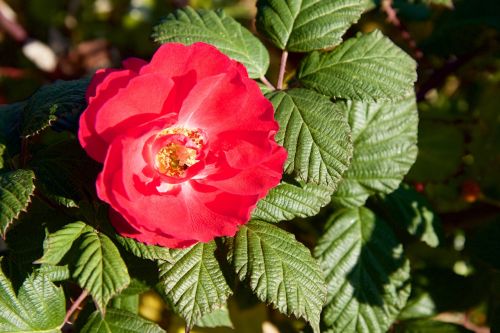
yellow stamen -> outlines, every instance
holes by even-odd
[[[184,177],[187,169],[199,161],[196,159],[197,153],[197,149],[200,149],[204,143],[202,134],[197,129],[176,128],[174,127],[165,129],[158,133],[156,137],[160,137],[172,134],[180,134],[190,139],[190,142],[197,148],[190,148],[177,141],[168,144],[160,149],[156,155],[155,161],[157,170],[161,173],[171,177]]]

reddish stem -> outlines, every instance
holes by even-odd
[[[412,37],[408,30],[402,22],[398,18],[396,10],[392,6],[394,0],[382,0],[381,4],[381,8],[383,12],[387,15],[387,22],[391,23],[394,26],[399,29],[401,37],[405,41],[412,52],[415,59],[420,60],[423,56],[423,52],[417,47],[417,43]]]
[[[277,89],[269,82],[265,76],[262,76],[259,78],[264,85],[268,88],[273,91]]]
[[[81,304],[85,299],[88,295],[88,291],[84,290],[83,290],[79,297],[78,297],[67,312],[65,317],[64,319],[64,323],[70,323],[70,321],[69,321],[71,317],[76,310],[80,308]]]
[[[277,89],[279,90],[283,89],[284,75],[285,75],[287,58],[288,58],[288,52],[284,50],[282,54],[281,59],[279,75],[277,85]]]
[[[28,36],[24,28],[16,22],[9,20],[0,10],[0,28],[2,29],[8,34],[16,41],[21,43],[25,41],[28,37]]]

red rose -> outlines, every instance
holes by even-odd
[[[215,47],[202,43],[185,46],[171,42],[160,47],[149,63],[139,59],[127,59],[122,70],[107,69],[96,72],[87,91],[88,106],[81,116],[79,134],[80,143],[91,157],[104,164],[96,183],[98,196],[112,207],[110,211],[111,222],[120,234],[142,242],[170,247],[185,247],[199,241],[207,242],[218,236],[233,236],[239,225],[246,223],[258,200],[280,181],[287,152],[273,140],[278,127],[273,117],[273,106],[261,93],[256,83],[249,78],[244,67],[221,53]]]

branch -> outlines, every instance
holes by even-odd
[[[283,88],[284,74],[285,76],[287,57],[288,59],[288,53],[285,49],[282,54],[281,60],[280,67],[279,75],[277,85],[277,89],[280,90]]]
[[[387,15],[387,22],[399,29],[401,38],[405,41],[412,52],[414,58],[418,60],[423,57],[423,52],[417,47],[417,43],[412,37],[405,25],[398,18],[396,10],[392,6],[394,0],[381,0],[381,8],[383,12]]]
[[[15,40],[18,42],[22,43],[26,41],[28,37],[27,33],[23,27],[13,20],[8,19],[0,9],[0,29],[2,29],[8,34]]]
[[[80,308],[81,304],[85,299],[88,295],[88,291],[84,290],[83,290],[79,297],[76,300],[72,305],[69,310],[68,310],[64,319],[64,323],[70,323],[69,319],[70,320],[73,314],[76,310]]]

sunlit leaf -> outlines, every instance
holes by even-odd
[[[240,280],[246,281],[260,300],[270,303],[282,313],[304,318],[308,321],[315,332],[319,333],[319,323],[321,310],[326,295],[324,280],[318,265],[306,247],[295,239],[293,235],[269,223],[254,220],[240,228],[239,232],[230,242],[230,260]]]
[[[305,86],[331,97],[363,101],[398,100],[413,94],[413,85],[417,78],[415,61],[379,31],[374,32],[349,39],[330,52],[313,52],[303,60],[298,71],[298,78]]]

